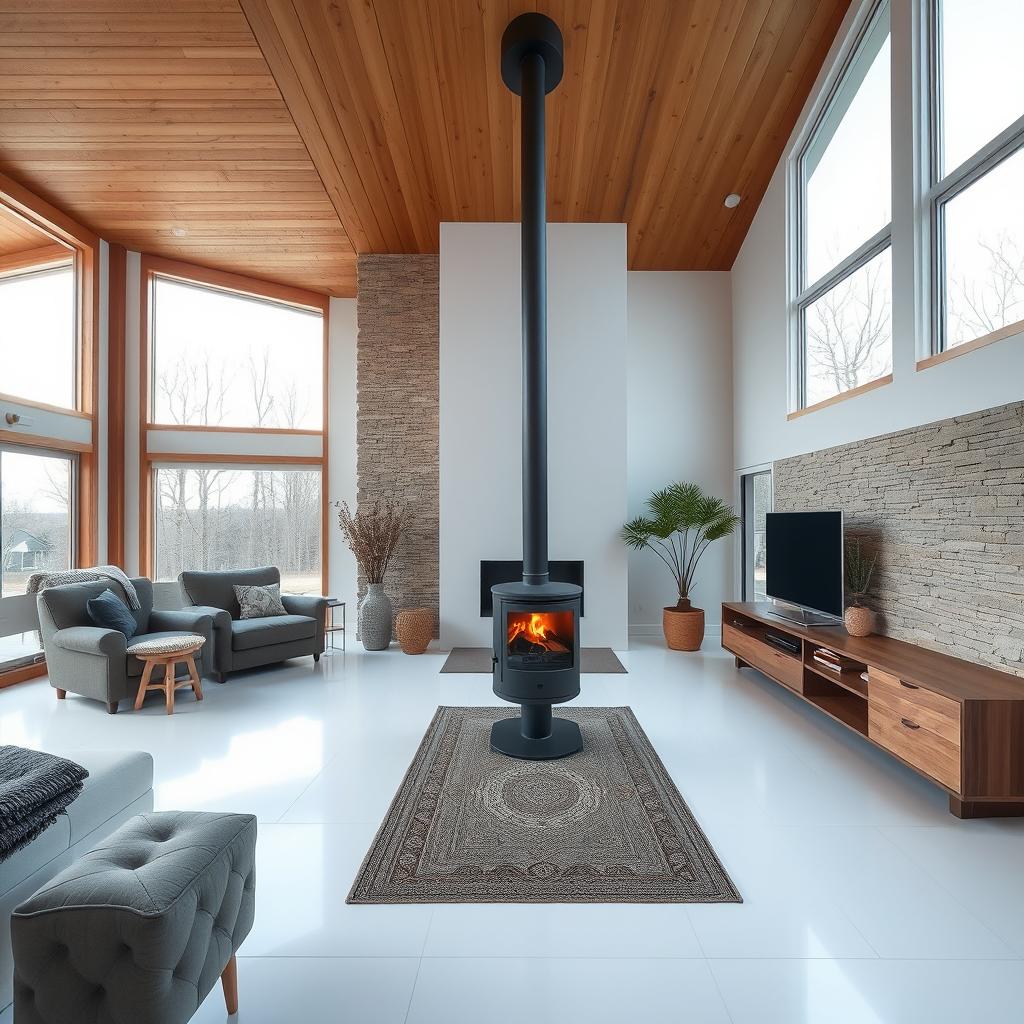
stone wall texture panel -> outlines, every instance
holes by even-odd
[[[438,450],[439,394],[439,261],[438,255],[360,255],[358,259],[357,426],[357,500],[360,506],[379,497],[392,497],[407,504],[414,519],[398,550],[384,587],[396,611],[411,607],[439,608],[439,462]],[[365,592],[365,579],[359,578],[360,600]]]
[[[1020,402],[774,463],[775,509],[782,511],[842,509],[848,535],[864,537],[865,546],[878,552],[878,563],[869,602],[878,613],[880,633],[1024,676],[1024,404]]]

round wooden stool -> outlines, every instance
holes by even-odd
[[[134,707],[138,711],[142,706],[146,693],[151,690],[163,690],[165,695],[166,713],[171,716],[174,710],[174,692],[178,688],[191,686],[197,701],[203,700],[200,678],[193,657],[204,645],[205,638],[195,635],[183,635],[139,642],[127,648],[127,652],[145,663]],[[181,680],[175,680],[176,665],[180,663],[186,665],[189,675]],[[163,678],[154,683],[150,681],[155,666],[163,666]]]

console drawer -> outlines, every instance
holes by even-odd
[[[915,684],[904,683],[897,677],[869,667],[869,703],[896,715],[900,719],[906,717],[921,727],[960,747],[961,740],[961,707],[959,703]]]
[[[960,792],[961,776],[961,751],[959,737],[955,742],[927,728],[915,719],[869,699],[868,718],[868,734],[871,739],[955,792]]]
[[[722,629],[722,645],[745,662],[801,694],[802,692],[803,666],[800,658],[788,655],[755,638],[750,637],[740,630],[724,623]]]

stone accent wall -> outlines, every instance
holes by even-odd
[[[358,259],[357,428],[357,499],[360,505],[377,497],[393,497],[408,504],[414,520],[402,542],[384,586],[396,610],[417,606],[439,608],[439,469],[438,440],[439,364],[439,257],[435,255],[360,255]],[[360,599],[365,593],[365,579],[359,578]]]
[[[848,445],[779,461],[774,464],[775,509],[782,511],[836,508],[845,512],[847,535],[862,536],[866,547],[877,550],[879,558],[869,602],[879,614],[880,633],[1024,676],[1024,401]]]

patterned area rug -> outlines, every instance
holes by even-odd
[[[629,707],[563,709],[555,712],[580,724],[585,749],[565,759],[545,762],[518,761],[490,751],[489,736],[492,723],[511,714],[508,708],[440,707],[437,712],[355,880],[348,903],[576,902],[742,902],[740,897]]]

